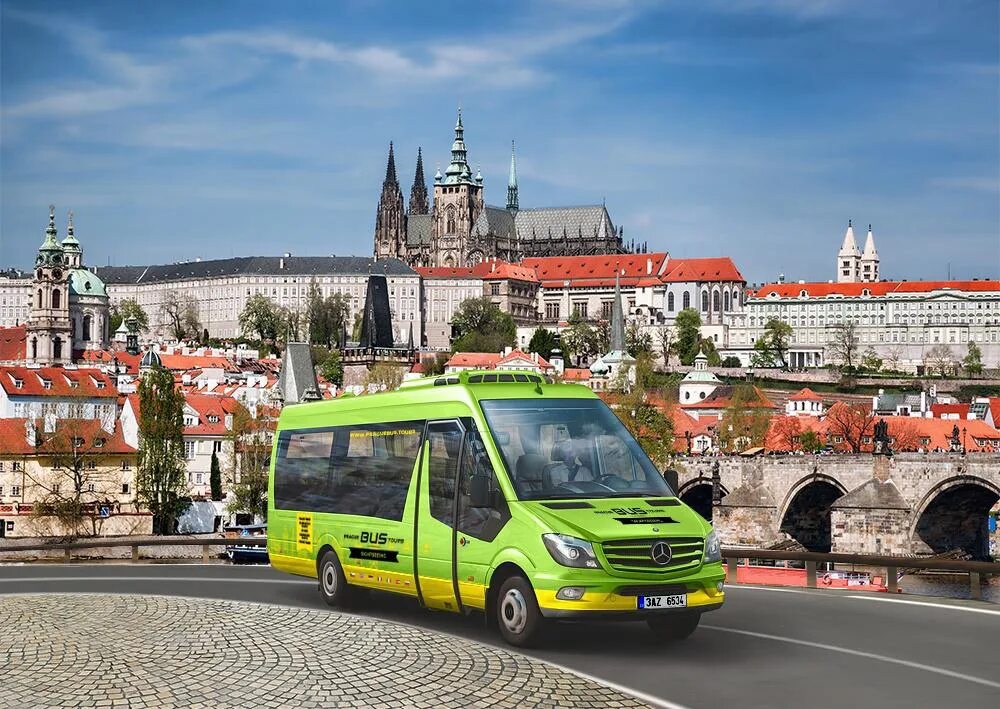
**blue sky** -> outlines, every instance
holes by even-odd
[[[848,217],[863,228],[873,222],[885,278],[1000,277],[1000,5],[994,1],[714,0],[663,3],[622,0],[481,3],[309,2],[0,2],[0,119],[0,266],[29,266],[43,233],[49,202],[57,204],[61,233],[71,207],[88,264],[153,263],[252,254],[369,254],[388,141],[395,141],[401,182],[408,194],[417,147],[422,146],[429,178],[436,163],[447,164],[456,106],[462,104],[470,160],[485,175],[487,203],[503,204],[511,138],[517,140],[521,207],[607,202],[613,219],[631,237],[678,257],[731,255],[751,283],[787,277],[828,280]]]

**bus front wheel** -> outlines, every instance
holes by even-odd
[[[677,642],[685,639],[695,632],[698,626],[701,614],[696,612],[689,612],[677,614],[672,613],[662,616],[654,616],[647,619],[647,623],[655,638],[662,642]]]
[[[321,594],[328,605],[339,608],[347,607],[351,599],[351,590],[348,586],[346,578],[336,553],[328,549],[321,557],[318,570]]]
[[[544,620],[539,609],[535,595],[529,582],[523,576],[511,576],[504,581],[500,588],[495,605],[495,612],[500,633],[506,642],[519,647],[531,647],[537,644],[541,637],[544,627]]]

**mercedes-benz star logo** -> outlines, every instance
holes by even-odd
[[[654,543],[651,547],[650,552],[651,559],[658,565],[663,566],[669,564],[672,558],[672,551],[670,545],[663,541]]]

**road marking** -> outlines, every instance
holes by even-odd
[[[886,662],[954,678],[973,683],[979,684],[993,688],[1000,689],[1000,682],[996,682],[986,679],[930,665],[842,647],[792,638],[732,628],[701,624],[700,628],[725,632],[774,641],[782,642]]]
[[[849,595],[848,598],[891,603],[921,606],[943,609],[980,613],[1000,616],[1000,610],[993,610],[981,608],[976,608],[949,604],[928,602],[912,600],[854,595]]]
[[[176,582],[207,582],[281,584],[292,584],[299,585],[306,584],[315,585],[317,581],[304,580],[278,579],[237,578],[195,576],[76,576],[67,576],[6,578],[0,579],[0,583],[30,583],[60,581],[82,581],[86,582],[109,581]]]

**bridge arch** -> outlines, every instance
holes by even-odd
[[[679,487],[678,498],[697,512],[708,521],[712,522],[712,479],[707,476],[700,476],[686,482]],[[728,488],[720,484],[720,491],[723,497],[729,494]]]
[[[789,490],[781,504],[779,518],[779,530],[800,543],[810,551],[829,552],[831,548],[831,505],[848,491],[835,477],[814,472],[797,481]]]
[[[988,536],[988,513],[1000,498],[1000,487],[988,480],[978,476],[962,474],[943,480],[930,489],[915,508],[909,538],[915,546],[924,545],[937,554],[960,549],[979,561],[989,559]]]

